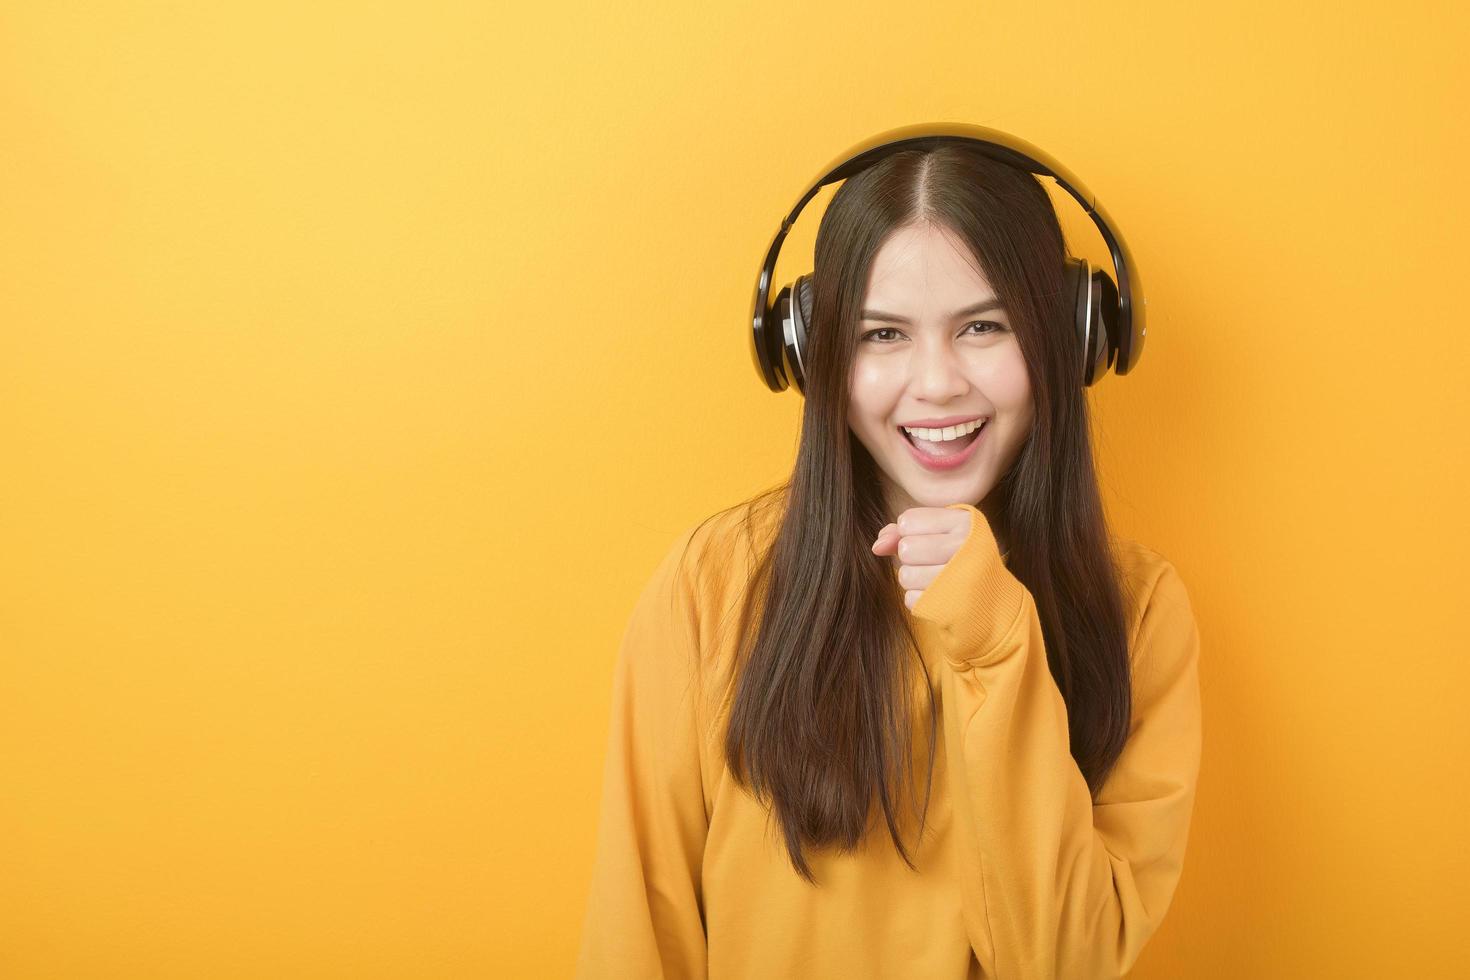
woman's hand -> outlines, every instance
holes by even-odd
[[[967,510],[956,508],[917,507],[908,509],[899,515],[898,523],[884,526],[872,547],[874,554],[895,556],[900,584],[906,588],[905,603],[911,610],[925,589],[934,581],[951,558],[958,552],[971,530],[972,515]]]

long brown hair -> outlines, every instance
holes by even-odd
[[[1132,602],[1111,545],[1097,484],[1071,299],[1063,290],[1065,243],[1055,212],[1039,179],[957,143],[895,153],[845,180],[825,211],[816,238],[810,333],[800,443],[790,479],[706,520],[746,507],[745,533],[759,514],[775,514],[771,539],[751,568],[739,622],[740,643],[726,693],[725,761],[733,777],[766,805],[780,822],[793,867],[815,885],[803,847],[854,850],[867,832],[875,797],[900,857],[914,869],[896,822],[895,801],[915,784],[911,752],[914,669],[929,675],[918,649],[892,561],[873,556],[870,545],[888,521],[877,464],[848,426],[848,381],[872,258],[882,243],[899,226],[931,220],[954,231],[978,258],[1008,314],[1026,364],[1035,406],[1033,427],[1017,459],[987,498],[987,513],[1009,549],[1007,568],[1029,589],[1041,619],[1049,667],[1067,706],[1071,753],[1095,797],[1126,742],[1132,706],[1124,602]],[[938,724],[930,690],[928,775],[919,833],[928,810]]]

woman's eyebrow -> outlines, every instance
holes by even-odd
[[[950,314],[950,319],[957,319],[961,317],[973,315],[1002,308],[998,298],[993,297],[974,304]],[[869,320],[902,323],[908,324],[910,321],[898,315],[874,310],[864,310],[861,314],[862,320]]]

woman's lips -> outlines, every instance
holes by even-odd
[[[951,471],[963,466],[976,452],[990,426],[988,419],[976,432],[974,438],[961,452],[945,457],[932,456],[920,449],[900,427],[896,430],[913,458],[926,469],[935,472],[944,472]]]

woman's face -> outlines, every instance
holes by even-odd
[[[1006,312],[998,306],[981,309],[998,299],[963,242],[948,229],[928,222],[896,229],[875,255],[861,313],[850,379],[849,426],[879,466],[891,521],[909,507],[971,503],[991,517],[983,502],[1015,460],[1033,425],[1033,405],[1025,363]],[[918,454],[927,443],[911,444],[900,426],[924,421],[952,425],[950,420],[986,419],[979,433],[933,447],[934,452],[957,457],[948,465],[926,465]]]

